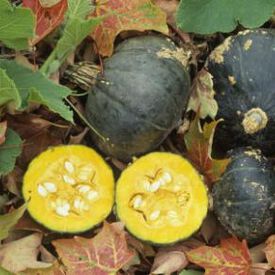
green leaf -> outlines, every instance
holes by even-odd
[[[80,0],[68,0],[68,9],[67,16],[71,18],[76,18],[83,19],[93,11],[94,7],[95,6],[91,3],[94,1]]]
[[[63,35],[58,42],[51,54],[43,65],[40,70],[43,73],[48,76],[56,71],[66,59],[76,48],[88,34],[92,32],[93,28],[95,28],[102,20],[101,18],[97,18],[85,19],[92,11],[93,7],[90,0],[68,0],[68,10],[66,14],[67,19],[63,33]]]
[[[15,109],[18,109],[20,106],[22,102],[21,103],[21,98],[19,93],[13,80],[10,78],[8,76],[4,70],[0,68],[0,107],[6,105],[13,105]]]
[[[18,221],[23,215],[26,209],[26,204],[25,204],[20,207],[21,208],[16,209],[9,213],[4,215],[0,215],[0,241],[8,237],[9,232],[12,228],[12,227],[16,225]],[[2,274],[1,272],[0,274]]]
[[[17,133],[10,129],[8,129],[6,134],[6,138],[5,143],[1,144],[0,147],[0,176],[5,175],[12,171],[13,170],[15,165],[16,159],[21,153],[22,149],[21,147],[22,143],[21,139]]]
[[[16,8],[12,6],[8,0],[0,0],[0,40],[9,47],[13,48],[17,50],[28,49],[28,39],[33,37],[34,33],[34,24],[35,20],[31,10],[23,8]]]
[[[0,213],[3,214],[4,212],[4,208],[6,205],[6,204],[9,200],[8,196],[5,192],[3,195],[0,195]]]
[[[0,274],[3,275],[14,275],[8,271],[4,269],[0,266]]]
[[[178,27],[185,31],[203,34],[210,34],[216,32],[230,32],[234,30],[238,23],[247,28],[255,28],[260,26],[271,18],[275,5],[275,0],[221,0],[181,0],[177,13],[177,18],[176,18]]]
[[[193,270],[183,270],[178,274],[181,275],[203,275],[204,273],[199,271]]]
[[[18,94],[20,95],[21,101],[21,105],[16,109],[23,110],[28,106],[29,102],[33,102],[47,106],[50,110],[59,114],[65,119],[72,122],[73,120],[73,114],[69,107],[62,101],[73,92],[65,86],[58,85],[54,83],[48,79],[39,72],[35,72],[18,64],[14,61],[4,60],[0,60],[0,69],[4,70],[6,74],[10,79],[9,81],[6,77],[5,85],[5,89],[2,89],[2,84],[0,91],[0,98],[2,98],[2,94],[8,98],[9,96],[14,99],[15,97],[17,100],[17,105],[20,101],[18,98]]]

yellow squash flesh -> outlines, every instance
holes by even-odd
[[[24,199],[28,202],[28,210],[30,214],[37,222],[54,231],[70,233],[86,231],[104,220],[111,212],[114,201],[114,180],[112,171],[100,155],[90,148],[82,145],[66,145],[51,148],[42,153],[31,162],[24,177],[22,190]]]
[[[117,214],[121,221],[124,222],[129,231],[138,238],[156,244],[169,244],[187,238],[199,229],[207,213],[208,203],[207,190],[200,175],[188,161],[177,155],[169,153],[155,152],[140,158],[123,171],[117,183],[116,192],[116,208]]]

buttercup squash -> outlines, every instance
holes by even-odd
[[[229,37],[211,53],[208,62],[207,69],[213,76],[214,88],[216,93],[215,98],[218,104],[218,113],[216,118],[222,118],[223,120],[217,127],[214,139],[214,149],[226,152],[230,149],[242,146],[252,146],[260,149],[264,154],[268,156],[275,153],[275,88],[275,33],[274,29],[259,29],[257,30],[249,30],[243,31],[234,36]]]
[[[138,156],[154,149],[162,142],[173,129],[179,125],[189,97],[190,85],[189,76],[185,66],[188,57],[182,49],[178,49],[172,41],[166,37],[153,35],[141,36],[127,39],[118,46],[113,56],[104,61],[104,75],[98,77],[96,83],[89,94],[86,105],[86,116],[90,123],[105,139],[100,138],[97,134],[91,132],[93,140],[100,150],[106,154],[113,156],[121,160],[128,161],[134,156]]]

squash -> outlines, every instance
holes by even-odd
[[[274,110],[275,106],[275,47],[275,30],[267,29],[260,29],[256,30],[246,30],[228,38],[210,54],[207,67],[209,72],[213,75],[214,87],[216,93],[215,98],[219,107],[217,119],[222,118],[224,121],[219,124],[216,130],[214,141],[214,151],[221,151],[225,152],[230,149],[242,146],[252,146],[260,149],[267,156],[275,153],[275,114]]]
[[[52,231],[62,232],[67,233],[82,232],[90,229],[104,220],[111,212],[114,201],[114,180],[112,171],[99,154],[92,149],[88,147],[80,145],[65,145],[50,148],[39,155],[31,162],[24,176],[22,190],[23,196],[26,202],[28,202],[27,208],[29,213],[36,221]]]
[[[167,38],[160,36],[152,35],[130,38],[119,44],[113,56],[104,61],[104,76],[99,76],[87,99],[86,108],[86,116],[89,122],[99,134],[91,133],[94,142],[100,150],[106,154],[128,162],[133,156],[137,156],[152,150],[161,144],[170,132],[179,125],[189,97],[190,79],[185,67],[182,63],[186,63],[187,57],[182,49],[177,49],[173,42]],[[100,139],[99,135],[105,137]]]
[[[158,245],[170,244],[187,238],[199,229],[207,213],[208,204],[207,189],[203,182],[201,177],[195,169],[187,160],[176,154],[160,152],[152,152],[140,158],[123,171],[117,182],[116,191],[116,212],[118,217],[125,225],[129,232],[139,239]]]
[[[274,231],[274,213],[275,191],[275,178],[272,166],[259,150],[255,150],[250,148],[239,148],[231,152],[231,162],[227,167],[220,181],[215,184],[213,188],[213,204],[216,215],[223,226],[232,234],[251,243],[257,243],[263,240]]]

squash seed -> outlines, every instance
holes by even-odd
[[[149,219],[152,221],[154,221],[158,219],[160,215],[160,210],[156,210],[154,211],[150,214]]]
[[[56,212],[59,216],[63,216],[64,217],[69,215],[70,205],[71,204],[67,203],[69,202],[63,199],[59,198],[56,201],[56,209],[55,207]]]
[[[64,166],[67,172],[71,174],[75,171],[74,166],[70,161],[65,161]]]
[[[167,216],[170,218],[178,218],[178,213],[176,211],[172,210],[171,210],[167,212]]]
[[[90,191],[91,187],[88,185],[79,185],[78,188],[77,188],[80,193],[88,193],[86,192]]]
[[[92,190],[88,192],[87,197],[88,200],[93,200],[97,198],[98,196],[98,192],[93,190]]]
[[[74,185],[76,183],[74,179],[74,178],[71,177],[67,175],[63,175],[63,178],[64,182],[70,185]]]
[[[172,177],[170,173],[166,172],[163,173],[161,178],[164,179],[165,183],[168,183],[172,181]]]
[[[38,187],[38,189],[37,190],[39,195],[43,197],[46,197],[48,195],[48,191],[46,189],[43,185],[39,184]]]
[[[70,206],[71,205],[67,204],[62,206],[57,206],[56,209],[56,213],[60,216],[61,216],[65,217],[69,215]]]
[[[50,182],[46,182],[43,184],[46,190],[51,193],[55,193],[57,191],[57,187],[54,183]]]
[[[78,176],[79,180],[83,181],[87,181],[89,178],[89,173],[88,173],[84,171],[80,172],[80,174]]]
[[[151,192],[155,192],[160,188],[161,184],[161,182],[160,181],[156,181],[154,182],[150,185],[149,190]]]
[[[142,196],[140,195],[136,195],[133,199],[133,208],[136,209],[140,208],[143,202]]]

